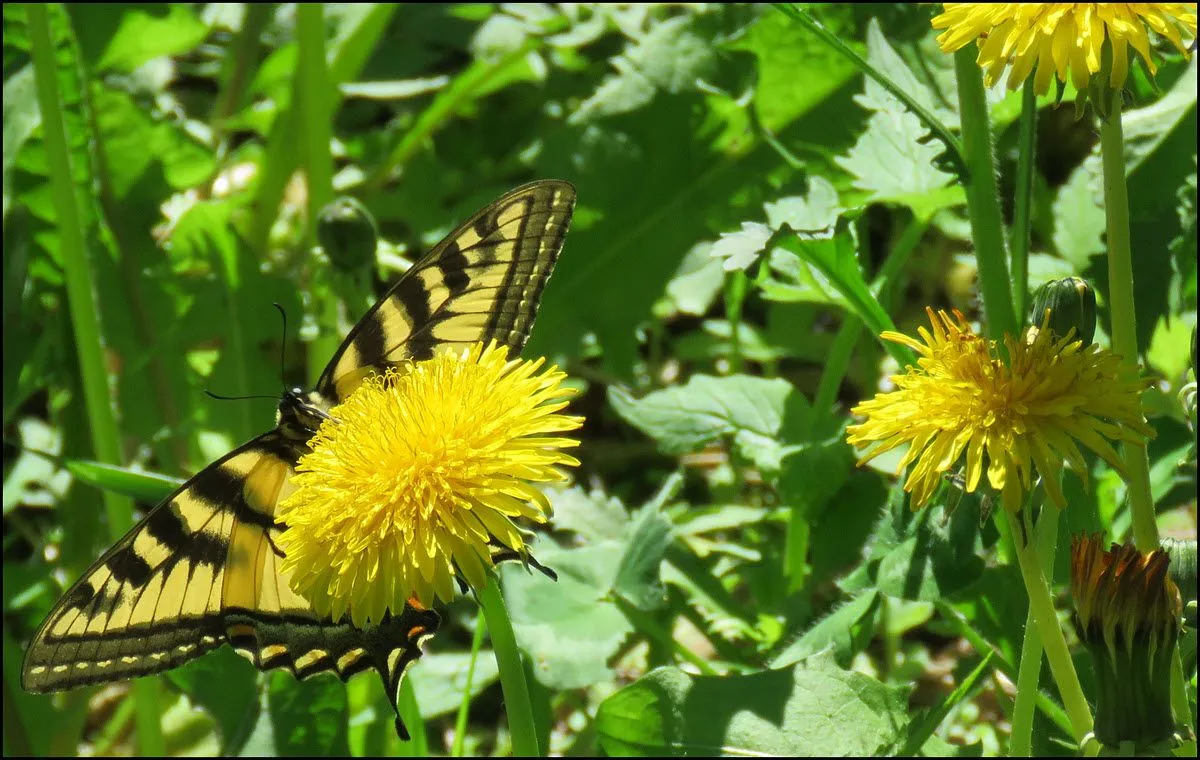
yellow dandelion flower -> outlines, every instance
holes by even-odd
[[[866,451],[864,462],[901,445],[909,445],[898,469],[913,465],[903,488],[911,493],[914,509],[926,504],[947,472],[965,456],[965,491],[975,492],[985,471],[991,488],[1000,493],[1006,509],[1018,510],[1036,472],[1041,476],[1051,502],[1062,508],[1067,504],[1059,483],[1064,461],[1086,480],[1086,465],[1077,442],[1097,453],[1123,475],[1126,468],[1109,441],[1142,441],[1154,432],[1143,420],[1139,399],[1143,384],[1124,367],[1118,356],[1096,345],[1085,347],[1072,335],[1062,338],[1043,328],[1028,342],[1005,338],[1009,364],[1000,357],[996,343],[974,333],[962,314],[927,311],[933,330],[919,328],[920,340],[889,331],[881,337],[910,347],[920,354],[918,366],[892,378],[898,389],[862,402],[851,411],[867,419],[848,428],[848,442]]]
[[[553,367],[539,374],[543,361],[508,360],[506,348],[477,344],[459,353],[446,351],[382,377],[368,378],[320,427],[292,482],[296,489],[280,505],[276,516],[288,526],[279,541],[294,590],[309,599],[318,611],[339,620],[347,611],[356,626],[381,619],[387,611],[399,612],[409,599],[424,607],[453,597],[458,578],[481,588],[493,563],[492,547],[502,546],[521,557],[529,551],[513,517],[546,523],[552,509],[545,495],[532,484],[566,479],[559,466],[578,466],[578,460],[559,450],[579,443],[555,434],[579,428],[583,418],[559,414],[574,390],[559,386],[566,375]]]
[[[1172,659],[1182,613],[1181,594],[1169,574],[1169,554],[1160,550],[1144,554],[1131,545],[1112,545],[1107,551],[1099,533],[1092,536],[1074,536],[1071,549],[1071,591],[1075,607],[1074,624],[1081,640],[1092,656],[1097,680],[1095,732],[1098,739],[1111,748],[1130,741],[1141,753],[1157,742],[1169,740],[1174,731],[1170,695]]]
[[[943,52],[953,52],[976,40],[980,46],[977,63],[985,72],[985,83],[990,87],[997,82],[1006,67],[1011,66],[1007,87],[1015,91],[1036,68],[1035,90],[1044,95],[1054,77],[1065,83],[1069,75],[1077,90],[1084,91],[1091,77],[1102,70],[1102,49],[1106,40],[1111,43],[1112,61],[1109,83],[1114,90],[1123,87],[1128,75],[1130,46],[1143,60],[1152,75],[1156,70],[1147,33],[1149,29],[1170,41],[1183,55],[1188,53],[1182,33],[1194,40],[1197,28],[1195,5],[1182,3],[995,3],[944,3],[944,12],[932,19],[932,28],[946,30],[936,39]]]

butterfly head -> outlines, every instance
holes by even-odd
[[[329,418],[328,410],[330,406],[329,402],[317,392],[305,390],[299,387],[294,387],[284,392],[278,404],[277,417],[277,426],[288,438],[307,442],[315,433],[323,421]]]

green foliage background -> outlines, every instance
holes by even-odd
[[[928,306],[976,311],[963,191],[915,116],[785,14],[766,6],[326,5],[315,37],[290,5],[81,5],[49,8],[59,87],[100,334],[80,336],[67,308],[63,205],[54,197],[30,51],[27,7],[4,5],[4,737],[6,753],[118,752],[137,747],[127,685],[57,697],[25,695],[18,684],[22,648],[62,589],[125,529],[94,486],[107,485],[153,505],[164,486],[115,483],[115,474],[64,468],[34,451],[92,460],[95,423],[84,404],[75,342],[102,345],[123,463],[184,477],[271,424],[272,400],[214,401],[202,393],[276,394],[282,372],[290,382],[310,383],[352,323],[406,266],[466,216],[522,181],[559,177],[577,186],[579,205],[525,355],[555,360],[583,391],[572,411],[587,416],[575,485],[553,494],[557,521],[536,551],[560,582],[504,567],[504,589],[521,645],[528,651],[543,749],[557,753],[741,752],[843,754],[1000,752],[1026,608],[1015,568],[997,560],[997,533],[970,495],[949,515],[939,508],[911,515],[886,462],[860,468],[843,436],[848,410],[896,366],[872,336],[887,318],[910,334]],[[1139,338],[1151,374],[1153,484],[1163,529],[1195,536],[1195,442],[1176,392],[1185,383],[1196,316],[1196,63],[1168,57],[1154,87],[1135,76],[1126,119]],[[158,696],[167,752],[395,753],[388,705],[376,679],[264,677],[226,649],[148,683]],[[1104,342],[1103,222],[1093,119],[1042,104],[1030,282],[1079,273],[1099,288]],[[927,6],[816,6],[820,21],[950,126],[957,124],[951,60],[934,46]],[[411,677],[427,730],[409,750],[445,754],[463,692],[476,605],[459,600]],[[376,219],[383,242],[370,273],[343,274],[315,249],[309,217],[335,193],[356,196]],[[1061,532],[1129,530],[1121,480],[1100,462],[1089,491],[1071,476]],[[494,663],[486,649],[474,665],[464,752],[509,750]],[[1003,188],[1010,186],[1019,96],[997,91],[991,105]],[[1063,754],[1067,723],[1052,694],[1041,701],[1035,751]],[[774,236],[784,227],[830,233],[800,251]],[[271,303],[290,315],[286,335]]]

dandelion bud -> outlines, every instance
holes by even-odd
[[[1096,299],[1094,291],[1085,280],[1072,276],[1044,283],[1035,292],[1030,319],[1032,325],[1039,328],[1047,325],[1059,338],[1065,337],[1073,327],[1076,337],[1080,339],[1085,347],[1091,345],[1095,331],[1096,319]],[[1048,323],[1046,313],[1049,309]]]
[[[357,199],[347,196],[342,196],[324,206],[319,215],[316,232],[318,241],[335,267],[342,271],[351,272],[367,266],[374,260],[378,235],[375,222],[367,209]]]

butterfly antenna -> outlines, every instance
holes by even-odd
[[[273,305],[279,311],[282,320],[281,353],[280,363],[281,381],[282,387],[286,389],[287,385],[284,375],[286,368],[286,344],[288,332],[287,327],[287,317],[286,312],[279,302],[274,302]]]
[[[231,400],[266,399],[277,400],[277,396],[259,394],[239,396],[226,396],[215,393],[208,389],[204,389],[204,393],[211,398],[218,400]]]

